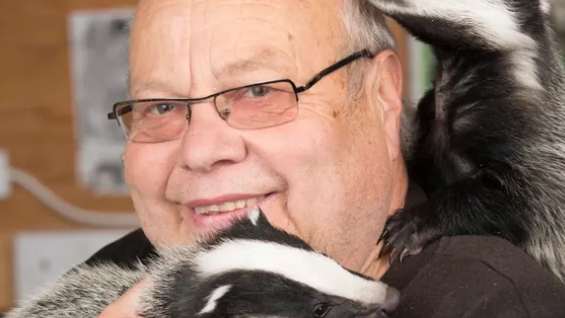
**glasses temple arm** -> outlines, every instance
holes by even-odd
[[[368,57],[372,58],[374,56],[369,50],[365,49],[355,53],[339,61],[333,65],[323,70],[319,73],[313,78],[304,85],[297,88],[297,91],[300,92],[307,90],[315,84],[325,76],[342,67],[350,63],[359,58],[364,57]]]
[[[133,109],[131,105],[129,105],[120,109],[119,110],[119,115],[127,114],[128,113],[132,111]],[[117,119],[117,111],[113,111],[115,112],[108,113],[107,116],[108,119],[111,120]]]

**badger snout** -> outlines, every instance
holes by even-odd
[[[381,309],[383,313],[383,317],[387,317],[393,313],[396,309],[397,308],[400,301],[400,292],[395,288],[388,286],[390,287],[387,287],[385,299],[382,305]]]

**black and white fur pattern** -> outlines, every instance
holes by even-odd
[[[179,318],[183,317],[224,318],[378,318],[385,317],[393,311],[399,302],[399,291],[380,282],[347,270],[329,257],[314,251],[304,242],[296,237],[271,226],[260,210],[254,210],[244,219],[209,240],[203,240],[196,247],[184,248],[170,248],[162,252],[160,257],[147,266],[140,264],[136,270],[127,270],[114,265],[102,264],[95,267],[80,267],[72,271],[42,293],[20,307],[8,313],[7,318],[80,318],[96,317],[107,306],[137,282],[146,277],[150,277],[150,282],[142,293],[140,316],[147,318]]]
[[[423,246],[441,236],[472,234],[501,236],[521,247],[561,279],[565,280],[565,81],[561,54],[551,30],[548,15],[551,6],[544,0],[368,0],[419,40],[430,45],[436,61],[434,86],[420,100],[415,118],[416,133],[411,141],[413,146],[406,153],[409,174],[429,196],[429,200],[420,205],[404,209],[390,219],[380,239],[385,241],[385,252],[392,251],[392,260],[419,253]]]

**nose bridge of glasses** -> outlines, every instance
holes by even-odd
[[[186,118],[190,124],[190,122],[192,115],[192,107],[193,105],[202,104],[209,104],[211,103],[213,107],[218,114],[222,119],[225,119],[223,115],[220,112],[216,104],[216,100],[218,96],[222,94],[222,92],[218,92],[220,93],[215,93],[210,95],[198,98],[190,98],[186,99],[187,112],[186,117]]]
[[[211,103],[215,103],[215,99],[217,95],[218,94],[214,94],[206,96],[197,98],[188,98],[185,100],[186,102],[187,107],[189,107],[193,105],[200,104]]]

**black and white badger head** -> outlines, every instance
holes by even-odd
[[[323,254],[316,252],[299,238],[271,226],[260,210],[249,213],[249,218],[243,219],[210,240],[203,241],[198,248],[187,251],[172,249],[164,252],[161,267],[153,276],[153,284],[141,303],[147,304],[140,316],[150,318],[179,317],[228,318],[232,317],[321,318],[377,318],[384,317],[393,312],[399,301],[399,291],[380,282],[350,271]]]

